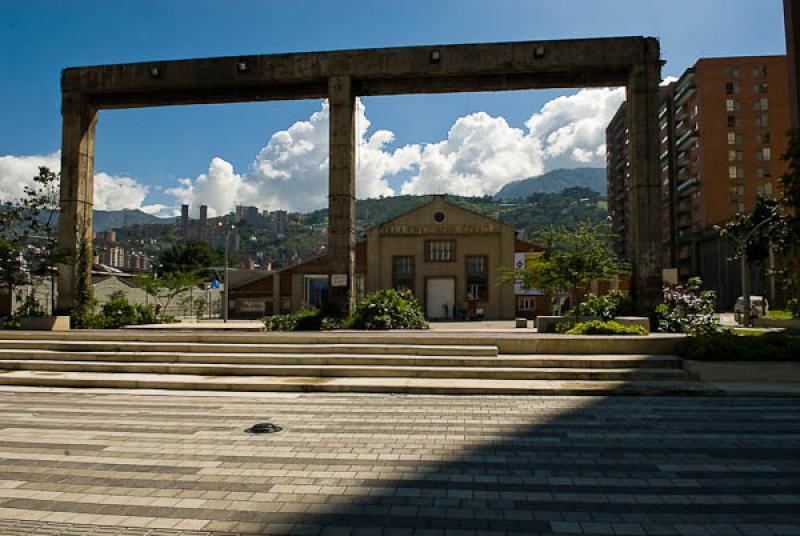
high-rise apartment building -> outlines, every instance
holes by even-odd
[[[728,222],[738,213],[752,210],[758,195],[777,197],[779,184],[778,178],[786,170],[786,163],[779,158],[787,147],[787,134],[790,123],[786,56],[754,56],[750,57],[702,58],[676,81],[662,89],[659,113],[664,266],[678,269],[681,280],[700,274],[699,253],[704,242],[718,238],[712,227]],[[621,171],[627,165],[624,103],[607,129],[609,211],[614,223],[623,241],[619,248],[624,251],[625,225],[625,195],[613,196],[627,188],[627,175]]]

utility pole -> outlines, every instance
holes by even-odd
[[[227,323],[229,315],[229,242],[231,231],[235,229],[235,225],[229,225],[226,231],[225,238],[225,248],[224,271],[224,290],[223,317],[224,322]],[[220,220],[219,225],[220,227],[224,226],[224,223]]]

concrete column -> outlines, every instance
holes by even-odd
[[[332,309],[346,315],[352,312],[355,302],[355,150],[355,98],[352,92],[350,78],[346,76],[334,76],[329,79],[329,197],[328,250],[330,275],[346,275],[346,286],[333,287],[331,280],[328,295],[328,302]]]
[[[653,309],[661,300],[661,273],[663,257],[661,250],[661,209],[659,183],[659,149],[657,113],[660,76],[659,49],[657,39],[648,39],[645,46],[643,62],[632,66],[627,87],[627,118],[630,140],[630,151],[631,189],[629,194],[630,212],[630,259],[633,268],[632,293],[636,308],[643,314],[652,314]]]
[[[65,92],[62,96],[62,142],[59,227],[59,247],[69,260],[59,266],[58,281],[58,309],[62,312],[68,312],[76,303],[81,289],[91,289],[93,182],[93,175],[95,144],[95,129],[97,118],[97,110],[88,101],[85,96],[79,93]],[[81,248],[85,248],[83,260],[81,258]],[[80,261],[84,263],[83,270],[79,265]]]

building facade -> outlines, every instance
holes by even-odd
[[[359,297],[382,288],[408,289],[414,294],[430,320],[446,320],[471,318],[510,319],[521,313],[525,316],[540,314],[549,306],[538,292],[521,291],[518,297],[513,285],[500,283],[500,268],[515,266],[515,254],[541,252],[541,248],[532,243],[519,240],[513,227],[449,202],[445,196],[434,196],[431,202],[369,229],[364,240],[358,243],[356,250],[356,292]],[[323,304],[331,281],[327,254],[315,259],[271,274],[231,290],[230,316],[242,318],[297,311],[302,308],[318,307]]]
[[[780,159],[787,146],[790,123],[786,56],[750,56],[752,57],[702,58],[675,82],[662,89],[659,110],[662,218],[664,265],[675,270],[680,281],[703,273],[702,264],[714,259],[701,260],[700,252],[709,240],[719,240],[714,227],[728,222],[738,213],[753,210],[757,196],[778,197],[779,176],[786,170],[786,163]],[[619,133],[624,129],[624,103],[607,130],[609,209],[620,237],[619,251],[625,249],[625,223],[616,224],[617,214],[624,212],[611,194],[626,187],[621,158],[627,158],[625,137]],[[727,270],[722,266],[714,266],[714,270]]]

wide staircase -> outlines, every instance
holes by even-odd
[[[13,334],[0,331],[0,385],[99,388],[179,389],[186,390],[367,392],[462,394],[710,394],[710,387],[695,380],[684,370],[682,360],[674,355],[652,354],[603,354],[602,344],[597,344],[596,353],[500,353],[492,338],[390,337],[355,335],[282,336],[273,334],[230,336],[105,332],[70,332],[66,334]],[[568,348],[562,339],[556,349]]]

